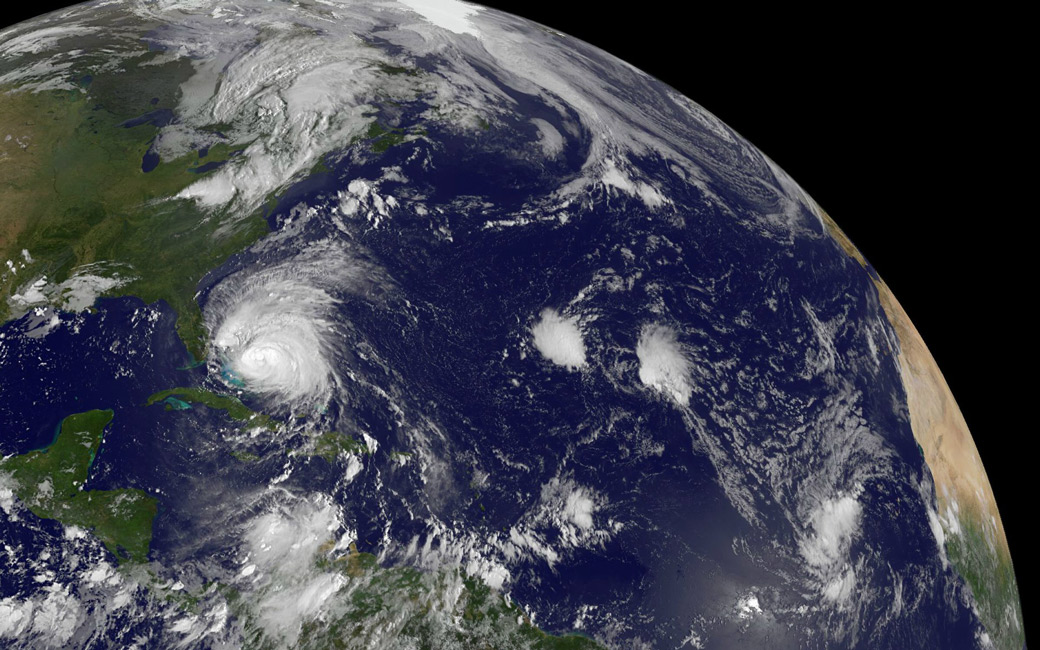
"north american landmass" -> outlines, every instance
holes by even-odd
[[[101,443],[105,428],[114,418],[111,410],[94,410],[69,416],[63,420],[56,438],[53,443],[42,449],[0,459],[0,474],[10,475],[13,491],[32,513],[44,519],[53,519],[67,526],[79,526],[92,532],[119,561],[146,562],[152,535],[152,523],[157,513],[158,500],[140,489],[84,490],[91,466]]]
[[[164,300],[178,312],[177,330],[196,359],[205,356],[205,333],[194,294],[203,275],[268,232],[260,215],[234,221],[206,219],[192,201],[172,198],[181,190],[217,168],[241,150],[241,145],[225,142],[163,162],[151,151],[160,127],[170,119],[181,95],[181,85],[194,71],[187,59],[163,60],[159,52],[141,49],[104,74],[92,74],[105,58],[83,62],[77,88],[28,91],[17,86],[0,87],[0,191],[6,199],[0,204],[0,275],[0,322],[36,306],[50,304],[75,310],[89,307],[93,297],[132,295],[149,302]]]

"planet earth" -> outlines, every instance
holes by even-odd
[[[1025,638],[1015,572],[992,489],[965,421],[922,339],[885,283],[829,216],[771,160],[695,102],[611,55],[543,25],[458,0],[343,1],[97,0],[0,31],[0,641],[13,648],[1024,648]]]

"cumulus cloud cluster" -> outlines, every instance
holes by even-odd
[[[571,370],[576,370],[586,366],[586,352],[583,337],[576,317],[563,317],[553,308],[546,308],[541,312],[540,317],[531,330],[534,345],[543,356],[553,363]]]

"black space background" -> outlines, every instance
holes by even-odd
[[[1035,247],[1031,222],[1037,208],[1025,199],[1036,183],[1026,175],[1037,167],[1031,151],[1035,129],[1026,119],[1022,87],[1035,86],[1035,64],[1025,71],[1018,27],[1025,19],[994,6],[963,13],[902,8],[897,11],[846,2],[812,11],[775,6],[764,11],[748,3],[728,4],[628,2],[624,4],[489,0],[490,4],[592,43],[663,80],[717,115],[785,169],[842,227],[894,291],[938,361],[972,431],[992,483],[1011,544],[1028,630],[1038,607],[1033,552],[1027,534],[1033,523],[1033,437],[1036,433],[1034,322]],[[34,2],[22,9],[0,9],[0,24],[9,24],[69,3]]]

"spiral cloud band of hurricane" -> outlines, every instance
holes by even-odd
[[[327,396],[333,381],[333,370],[326,358],[332,351],[326,340],[332,325],[323,315],[332,301],[323,291],[290,279],[277,279],[243,291],[217,328],[214,340],[215,349],[228,366],[230,380],[253,392],[274,397],[287,402],[318,401]]]
[[[246,268],[217,283],[206,303],[207,324],[212,334],[214,354],[210,364],[216,374],[232,387],[257,395],[284,406],[320,408],[336,395],[343,382],[337,368],[336,354],[344,339],[344,325],[337,321],[336,310],[340,303],[338,295],[359,289],[361,275],[372,272],[353,259],[341,243],[326,241],[311,245],[285,263],[260,269]]]

